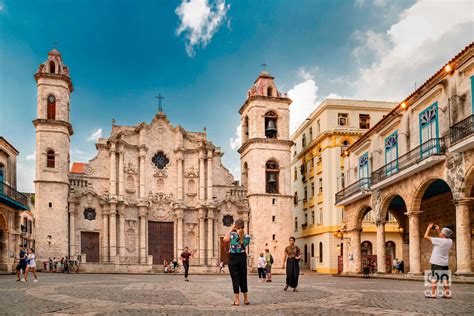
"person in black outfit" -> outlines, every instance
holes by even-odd
[[[239,290],[243,293],[245,306],[250,304],[248,298],[247,275],[247,262],[246,247],[249,245],[250,239],[249,235],[244,235],[244,221],[241,219],[237,219],[234,225],[227,233],[224,238],[224,242],[230,242],[229,253],[229,261],[228,266],[232,281],[234,296],[234,301],[233,305],[237,306],[240,305],[240,301]]]
[[[185,247],[183,252],[180,257],[182,261],[182,262],[185,272],[184,277],[185,275],[185,281],[188,282],[189,282],[188,276],[189,272],[189,257],[193,255],[188,251],[188,247]]]
[[[20,248],[19,253],[19,262],[16,267],[17,283],[18,281],[22,281],[25,279],[21,280],[20,277],[21,272],[22,270],[24,274],[26,272],[27,262],[27,254],[24,248],[24,245],[19,245]]]

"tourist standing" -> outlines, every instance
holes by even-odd
[[[19,262],[16,267],[16,270],[17,282],[20,281],[24,282],[25,281],[24,277],[22,280],[21,278],[21,274],[26,272],[26,266],[27,254],[25,250],[23,245],[19,245]]]
[[[185,247],[183,252],[180,257],[180,258],[182,261],[183,267],[185,272],[184,274],[186,283],[187,282],[189,282],[188,276],[189,274],[189,258],[193,255],[188,251],[188,247]]]
[[[38,282],[36,270],[36,267],[35,254],[33,250],[34,249],[29,248],[27,254],[27,265],[25,273],[25,278],[24,276],[25,282],[27,282],[27,278],[30,270],[33,273],[34,277],[35,278],[33,282]]]
[[[229,262],[228,264],[229,270],[232,280],[234,295],[234,305],[236,306],[240,305],[240,301],[239,290],[243,293],[245,306],[250,304],[248,297],[247,274],[247,261],[246,248],[250,242],[250,236],[245,234],[244,233],[244,221],[241,219],[237,219],[233,227],[228,231],[223,240],[226,242],[230,242],[229,257]]]
[[[436,271],[443,270],[449,271],[449,253],[452,246],[452,238],[453,232],[450,228],[445,227],[439,230],[439,226],[430,223],[428,226],[424,236],[425,239],[430,240],[433,245],[432,253],[430,259],[432,274],[433,277]],[[431,281],[431,295],[425,295],[425,297],[430,298],[436,298],[437,293],[436,292],[438,280],[433,278]],[[443,279],[443,285],[445,290],[443,298],[451,299],[451,292],[449,288],[448,281],[447,279]],[[430,237],[429,234],[433,229],[438,235],[438,237]]]
[[[259,282],[265,282],[266,278],[266,274],[265,271],[267,262],[266,261],[263,253],[260,253],[260,255],[257,260],[258,274],[259,278]]]
[[[224,270],[224,261],[221,260],[220,264],[219,265],[219,269],[220,267],[219,272],[220,273],[225,273]]]
[[[285,249],[285,254],[283,262],[283,269],[285,269],[285,263],[286,265],[286,285],[284,288],[285,292],[289,287],[293,288],[293,292],[298,292],[297,288],[298,284],[299,272],[299,262],[301,258],[301,251],[299,247],[295,245],[295,238],[290,236],[289,241],[289,245]]]
[[[265,259],[267,264],[266,265],[266,282],[272,282],[271,277],[271,271],[272,265],[274,261],[272,256],[268,249],[265,249]]]

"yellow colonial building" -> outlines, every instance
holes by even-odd
[[[361,137],[370,127],[382,119],[396,104],[390,102],[368,101],[341,99],[325,99],[310,115],[291,137],[294,144],[292,150],[292,174],[294,235],[303,252],[302,266],[321,273],[338,273],[338,262],[343,262],[340,258],[343,253],[341,228],[343,215],[343,207],[336,207],[334,203],[334,195],[341,188],[345,186],[344,172],[344,161],[341,157],[342,152]],[[367,254],[372,255],[371,245],[375,242],[375,226],[371,223],[370,218],[373,214],[366,214],[363,238],[367,247]],[[393,238],[394,243],[400,243],[400,238]],[[393,225],[393,230],[398,231],[398,225]]]

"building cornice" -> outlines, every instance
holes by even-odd
[[[69,136],[73,135],[73,129],[71,124],[67,122],[61,120],[43,119],[36,119],[32,121],[35,127],[36,127],[41,124],[47,125],[60,126],[66,127],[69,133]]]
[[[293,142],[289,140],[270,139],[266,138],[253,138],[248,140],[238,149],[238,153],[242,153],[248,147],[252,144],[259,143],[270,144],[272,143],[287,145],[291,147],[293,144]]]
[[[253,101],[261,100],[262,101],[270,101],[279,103],[283,103],[289,105],[292,103],[292,100],[285,96],[286,97],[271,97],[265,96],[258,95],[250,97],[249,97],[242,106],[239,111],[239,114],[242,114],[250,103]]]

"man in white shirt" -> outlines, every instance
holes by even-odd
[[[432,254],[430,260],[431,265],[432,275],[433,276],[436,270],[449,270],[449,252],[452,246],[452,238],[453,232],[450,228],[445,227],[440,230],[438,226],[431,223],[428,226],[424,236],[424,238],[430,240],[433,246]],[[436,298],[436,291],[438,280],[432,278],[431,283],[431,295],[425,297],[432,298]],[[443,279],[443,285],[445,290],[443,298],[451,298],[451,294],[448,283],[448,280]],[[437,233],[439,237],[430,237],[429,234],[433,230]]]

